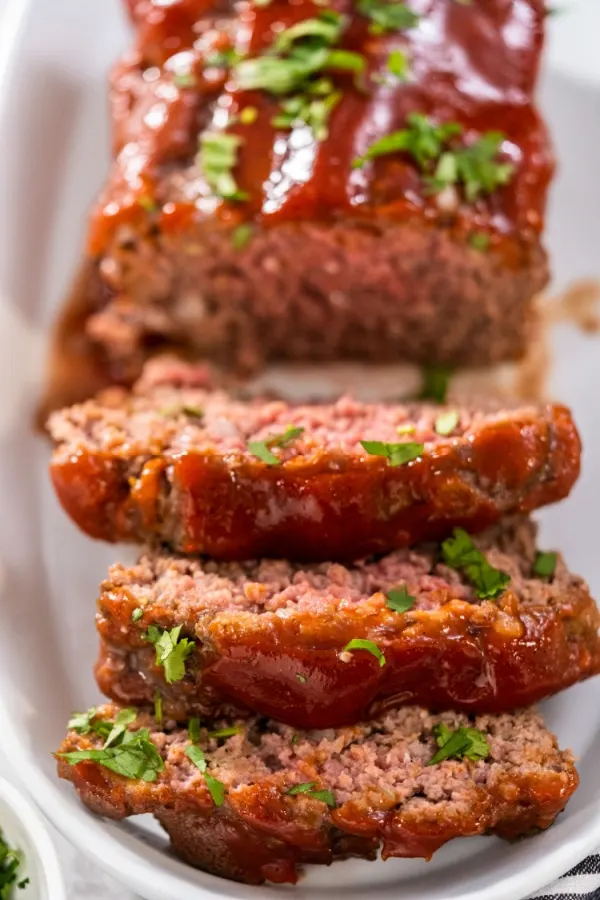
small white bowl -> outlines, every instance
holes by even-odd
[[[43,817],[33,805],[15,786],[0,778],[0,828],[6,841],[12,848],[20,850],[23,855],[23,863],[19,873],[19,878],[29,878],[29,884],[22,890],[15,890],[15,900],[66,900],[66,891],[57,854]]]

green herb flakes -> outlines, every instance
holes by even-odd
[[[154,699],[154,717],[158,725],[162,725],[163,719],[163,706],[162,697],[159,691],[156,691]]]
[[[533,574],[541,578],[551,578],[554,574],[557,561],[557,552],[547,552],[537,551],[533,567]]]
[[[248,246],[252,240],[254,233],[254,227],[249,223],[243,223],[232,230],[231,237],[231,244],[234,250],[239,251]]]
[[[473,232],[469,237],[469,243],[472,248],[480,252],[485,252],[489,249],[490,243],[490,236],[484,232]]]
[[[104,745],[104,750],[114,745],[122,742],[127,732],[127,727],[136,720],[137,714],[135,710],[131,708],[124,708],[119,711],[116,717],[111,729],[106,737]]]
[[[388,0],[359,0],[358,5],[359,13],[370,19],[371,23],[369,30],[372,34],[382,34],[386,32],[412,28],[419,24],[420,17],[406,6],[406,4],[398,2],[388,2]]]
[[[398,152],[405,152],[412,156],[422,169],[426,169],[427,165],[439,158],[448,139],[461,133],[463,128],[460,124],[452,122],[436,125],[426,115],[414,112],[407,117],[407,127],[389,134],[378,140],[370,146],[364,155],[354,160],[353,168],[361,168],[367,161],[380,156]]]
[[[261,441],[249,441],[246,446],[250,453],[268,465],[281,465],[281,459],[271,452],[271,448],[284,448],[297,439],[304,432],[304,428],[289,426],[282,435],[272,435]]]
[[[197,86],[197,80],[195,76],[192,72],[182,72],[173,74],[173,84],[177,87],[181,89],[193,88]]]
[[[514,174],[514,166],[508,162],[503,162],[497,157],[505,137],[503,133],[495,131],[485,132],[476,142],[469,146],[446,152],[440,158],[433,177],[428,182],[433,191],[440,191],[449,186],[460,184],[464,189],[467,201],[472,202],[476,200],[483,194],[491,194],[497,187],[507,184]]]
[[[138,205],[143,208],[146,212],[151,213],[157,212],[159,208],[158,205],[154,199],[147,195],[140,195],[137,199]]]
[[[200,747],[193,745],[186,747],[185,754],[202,773],[205,773],[207,768],[207,764],[204,752]]]
[[[386,67],[388,72],[400,81],[404,81],[408,80],[409,74],[409,68],[408,59],[405,53],[401,49],[397,49],[390,52],[387,59]]]
[[[361,446],[371,455],[387,458],[389,465],[393,467],[397,467],[410,462],[420,457],[424,451],[424,444],[411,442],[401,443],[389,443],[378,441],[360,441]]]
[[[459,422],[459,415],[457,410],[447,410],[447,411],[440,413],[437,417],[434,425],[436,433],[441,436],[448,436],[454,431]]]
[[[66,753],[59,753],[58,756],[64,759],[71,765],[75,765],[82,761],[92,761],[130,780],[142,780],[148,782],[156,781],[159,773],[164,769],[164,762],[154,744],[150,741],[148,729],[141,729],[136,732],[127,731],[121,735],[116,744],[107,748],[83,750]]]
[[[165,679],[170,684],[182,680],[185,675],[185,661],[193,651],[195,643],[187,638],[180,638],[182,626],[178,626],[169,631],[154,625],[150,625],[142,637],[154,645],[156,652],[156,664],[163,666]]]
[[[205,131],[200,135],[200,150],[198,156],[198,164],[205,177],[208,184],[217,196],[231,200],[242,200],[247,199],[247,194],[239,190],[232,173],[237,163],[238,150],[242,140],[239,136],[223,132]]]
[[[76,731],[79,735],[85,735],[89,733],[93,730],[93,723],[97,713],[96,708],[92,707],[85,712],[79,713],[73,713],[68,722],[68,729]]]
[[[425,400],[429,400],[442,405],[446,400],[450,382],[451,372],[447,369],[443,367],[431,367],[423,370],[422,375],[422,387],[420,399]]]
[[[367,639],[353,639],[343,648],[343,652],[359,650],[363,650],[374,656],[378,661],[380,667],[386,666],[386,660],[384,654],[374,642]]]
[[[244,729],[240,726],[233,726],[231,727],[225,728],[215,731],[207,732],[207,738],[221,739],[225,739],[229,737],[234,736],[238,734],[243,733]]]
[[[201,735],[200,728],[200,719],[197,717],[191,717],[188,722],[188,734],[189,738],[192,743],[199,743]]]
[[[386,592],[386,604],[388,608],[398,613],[403,613],[414,607],[417,597],[408,594],[406,584],[400,587],[391,589]]]
[[[428,766],[434,765],[448,758],[467,759],[474,761],[487,758],[491,749],[484,734],[479,730],[472,728],[461,727],[452,732],[443,722],[433,727],[433,732],[439,749],[429,762]]]
[[[308,680],[307,676],[304,675],[300,673],[296,673],[296,678],[301,684],[305,684]]]
[[[29,882],[28,877],[19,881],[19,871],[23,862],[23,856],[22,852],[11,848],[5,840],[2,830],[0,828],[0,900],[13,900],[15,887],[22,889],[26,887]]]
[[[510,581],[510,576],[490,565],[481,551],[476,548],[467,532],[460,528],[455,528],[452,537],[442,543],[442,554],[444,562],[450,567],[463,572],[467,579],[472,583],[476,595],[482,599],[494,599],[503,593]]]
[[[143,616],[144,612],[141,607],[136,607],[133,611],[131,615],[131,619],[132,623],[137,623]]]
[[[411,423],[405,423],[397,426],[396,430],[399,435],[408,434],[413,434],[416,430],[416,426]]]
[[[332,808],[336,808],[336,802],[332,791],[328,790],[313,790],[318,785],[315,781],[295,785],[285,791],[285,795],[294,796],[302,794],[325,803]]]

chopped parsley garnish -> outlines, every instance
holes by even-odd
[[[307,676],[304,675],[300,673],[296,673],[296,678],[299,682],[303,684],[307,682],[308,680]]]
[[[443,367],[431,367],[423,370],[422,375],[422,387],[420,399],[425,400],[431,400],[439,404],[445,403],[450,382],[451,372]]]
[[[147,195],[142,195],[137,198],[137,202],[139,206],[143,208],[147,213],[153,213],[157,211],[159,207],[155,200]]]
[[[510,576],[490,565],[481,551],[476,548],[467,532],[460,528],[455,528],[452,537],[443,542],[442,547],[443,561],[451,568],[462,571],[473,586],[477,596],[482,599],[493,599],[502,594],[510,581]]]
[[[402,50],[397,49],[390,52],[388,56],[386,65],[387,71],[399,80],[404,81],[408,79],[409,72],[408,59],[406,55]]]
[[[380,668],[386,665],[386,660],[384,654],[374,642],[367,639],[353,639],[343,648],[343,652],[358,650],[363,650],[374,656],[378,660]]]
[[[178,626],[169,631],[152,624],[142,636],[156,647],[156,664],[163,666],[165,679],[169,684],[182,680],[185,675],[185,661],[193,651],[195,643],[187,638],[180,638],[182,626]]]
[[[292,49],[295,42],[306,39],[317,39],[316,43],[332,46],[339,40],[344,23],[344,19],[342,15],[332,10],[324,10],[319,16],[305,19],[286,29],[278,34],[273,45],[273,49],[276,53],[283,54],[287,53]],[[312,44],[316,42],[311,40]]]
[[[411,609],[416,604],[416,597],[408,594],[406,585],[402,585],[401,587],[392,589],[386,592],[386,604],[389,609],[399,613],[403,613]]]
[[[126,731],[121,732],[112,746],[96,749],[83,750],[57,754],[71,765],[87,760],[95,762],[119,775],[132,780],[142,780],[148,782],[155,782],[158,775],[164,768],[164,762],[156,747],[150,740],[148,729],[141,729],[137,731]]]
[[[194,74],[190,72],[185,73],[175,73],[173,76],[173,82],[176,87],[183,89],[197,87],[197,80]]]
[[[205,131],[200,135],[200,148],[198,156],[198,164],[205,177],[208,184],[217,196],[231,200],[242,200],[247,199],[247,194],[239,190],[232,173],[237,163],[238,150],[242,140],[239,136],[223,132]]]
[[[485,133],[472,145],[443,153],[439,159],[435,172],[429,183],[432,188],[437,191],[453,185],[463,185],[467,201],[473,202],[482,194],[491,194],[497,187],[507,184],[514,174],[514,164],[507,162],[501,162],[497,157],[505,137],[503,133],[494,130]]]
[[[19,870],[23,861],[23,854],[19,851],[11,848],[5,840],[2,830],[0,828],[0,900],[12,900],[15,886],[21,889],[25,888],[29,882],[29,877],[18,881],[19,875]]]
[[[467,759],[474,761],[487,758],[491,749],[484,734],[475,728],[460,727],[454,731],[450,730],[443,722],[433,727],[433,733],[439,748],[427,765],[434,765],[448,758]]]
[[[203,408],[189,404],[180,405],[163,408],[158,411],[160,415],[171,418],[183,415],[190,416],[188,417],[202,418],[204,413]]]
[[[400,443],[389,443],[378,441],[360,441],[361,446],[371,455],[387,458],[390,466],[395,467],[403,465],[418,458],[423,454],[425,444],[412,442]]]
[[[333,91],[324,97],[313,97],[309,95],[298,95],[282,101],[279,113],[272,119],[272,123],[276,128],[289,129],[297,125],[307,125],[312,131],[316,141],[324,141],[328,135],[328,122],[330,114],[340,100],[342,95],[340,91]]]
[[[315,781],[295,785],[285,791],[285,795],[293,796],[302,794],[325,803],[330,807],[334,809],[337,805],[332,791],[328,790],[313,790],[318,785]]]
[[[222,50],[216,51],[207,56],[204,61],[204,66],[207,68],[222,68],[227,69],[238,63],[243,58],[234,48],[229,48]]]
[[[90,733],[93,729],[94,721],[97,715],[96,707],[92,707],[85,712],[77,713],[73,713],[68,722],[68,729],[76,731],[78,734],[83,735]]]
[[[252,225],[248,223],[243,223],[236,227],[231,234],[231,244],[234,249],[239,251],[248,246],[252,239],[254,234],[254,229]]]
[[[163,721],[163,710],[162,697],[160,692],[156,691],[154,701],[154,717],[157,723],[161,725]]]
[[[431,162],[439,158],[448,139],[461,133],[462,129],[461,125],[453,122],[436,125],[425,115],[418,113],[411,113],[407,118],[407,128],[393,132],[383,137],[370,146],[364,155],[354,160],[353,167],[360,168],[369,160],[379,156],[397,152],[405,152],[410,154],[423,170]]]
[[[131,619],[132,623],[138,622],[143,616],[144,612],[141,607],[136,607],[133,611],[131,615]]]
[[[541,578],[554,576],[557,560],[557,552],[547,552],[537,551],[533,567],[533,573]]]
[[[120,709],[117,715],[111,729],[106,737],[103,750],[121,742],[127,733],[127,727],[135,721],[137,717],[136,711],[131,708]]]
[[[207,772],[207,764],[204,752],[198,747],[193,745],[186,748],[186,754],[195,766],[203,773],[206,785],[216,807],[222,807],[227,790],[224,784]]]
[[[481,252],[484,252],[488,250],[490,245],[490,236],[484,232],[473,232],[469,237],[469,243],[472,248]]]
[[[416,426],[411,423],[407,423],[397,426],[396,430],[398,434],[402,435],[403,434],[408,434],[416,432]]]
[[[459,420],[459,415],[457,410],[447,410],[437,416],[434,426],[437,434],[441,436],[446,436],[452,433],[458,424]]]
[[[284,448],[294,441],[304,432],[304,428],[298,427],[288,426],[283,434],[268,436],[264,441],[248,441],[247,448],[252,455],[269,465],[281,465],[281,459],[271,452],[271,448]]]
[[[191,717],[188,722],[188,734],[189,738],[192,743],[199,743],[201,735],[200,728],[200,719],[197,717]]]
[[[373,34],[380,34],[390,31],[415,27],[419,22],[420,17],[401,2],[387,2],[387,0],[359,0],[357,11],[372,21],[368,31]]]
[[[240,726],[232,726],[230,727],[210,732],[207,732],[207,738],[223,739],[242,733],[244,729]]]

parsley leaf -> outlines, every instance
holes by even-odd
[[[252,239],[254,234],[254,227],[249,223],[242,223],[231,231],[231,244],[233,248],[238,251],[243,249],[248,246]]]
[[[284,448],[299,437],[304,432],[304,428],[298,427],[288,426],[282,435],[273,435],[269,436],[263,441],[251,441],[247,443],[247,447],[250,453],[269,465],[281,465],[281,459],[271,452],[270,448],[275,447]]]
[[[227,790],[224,784],[207,772],[207,764],[204,752],[198,747],[193,745],[186,748],[185,752],[188,757],[199,770],[203,773],[206,784],[214,804],[220,808],[223,804]]]
[[[315,781],[295,785],[285,791],[285,795],[293,796],[303,794],[325,803],[330,807],[334,809],[337,805],[332,791],[328,790],[313,790],[318,785]]]
[[[472,145],[443,153],[440,158],[434,175],[429,183],[434,190],[442,190],[450,185],[463,184],[467,201],[473,202],[482,194],[491,194],[497,187],[507,184],[515,173],[513,163],[499,161],[498,154],[505,137],[503,133],[496,131],[489,131],[484,134]]]
[[[138,622],[143,616],[144,612],[141,607],[136,607],[133,611],[131,615],[131,619],[132,623]]]
[[[14,896],[13,890],[19,876],[18,871],[22,863],[23,857],[21,852],[11,848],[6,842],[0,828],[0,900],[11,900]],[[29,878],[19,882],[17,886],[22,889],[29,881]]]
[[[207,732],[207,738],[223,739],[242,733],[244,729],[240,726],[233,726],[231,727],[225,728],[215,731]]]
[[[443,722],[433,727],[433,733],[439,748],[427,765],[430,766],[452,757],[459,759],[467,759],[474,761],[487,758],[491,749],[484,734],[475,728],[460,727],[454,731],[450,730]]]
[[[419,23],[420,17],[401,2],[386,2],[386,0],[359,0],[358,7],[358,12],[370,19],[372,23],[369,30],[373,34],[381,34],[389,31],[414,27]]]
[[[198,164],[205,177],[207,183],[216,195],[228,200],[247,200],[247,194],[239,190],[232,173],[237,163],[237,155],[242,139],[237,135],[207,130],[200,135],[200,148],[198,156]]]
[[[390,466],[395,467],[405,464],[420,457],[423,453],[425,444],[412,442],[400,443],[387,443],[379,441],[360,441],[361,446],[371,455],[383,457],[387,458]]]
[[[197,717],[191,717],[188,722],[188,734],[189,738],[192,743],[199,743],[201,735],[200,730],[200,719]]]
[[[389,609],[399,613],[404,613],[413,607],[416,602],[416,597],[408,594],[406,585],[403,585],[399,588],[390,589],[386,594],[387,600],[386,604]]]
[[[473,232],[469,237],[469,243],[472,248],[481,252],[484,252],[488,250],[490,245],[490,236],[484,232]]]
[[[364,650],[374,656],[378,660],[380,668],[386,665],[386,660],[384,654],[374,642],[367,639],[353,639],[343,648],[343,652],[357,650]]]
[[[439,159],[446,141],[451,137],[461,134],[462,128],[461,124],[450,122],[437,125],[426,116],[420,113],[411,113],[407,118],[407,128],[393,132],[383,137],[371,145],[363,156],[354,160],[352,164],[353,168],[360,168],[369,160],[379,156],[397,152],[406,152],[412,156],[423,170],[429,162]]]
[[[542,578],[554,576],[557,560],[557,552],[547,552],[537,551],[533,567],[532,573]]]
[[[76,731],[78,734],[83,735],[90,733],[93,729],[93,723],[97,713],[96,708],[92,707],[85,712],[79,713],[73,713],[68,722],[68,729]]]
[[[121,742],[127,730],[127,726],[133,723],[137,719],[137,714],[135,710],[131,708],[126,708],[119,711],[104,743],[104,750],[115,744]]]
[[[441,436],[447,436],[455,429],[459,421],[459,415],[457,410],[449,410],[442,413],[436,418],[434,426],[437,434]]]
[[[156,690],[154,700],[154,717],[158,725],[162,725],[163,719],[163,708],[162,697],[159,691]]]
[[[197,86],[197,80],[195,76],[192,72],[182,72],[173,74],[173,84],[180,89],[192,88]]]
[[[107,748],[83,750],[57,754],[71,765],[75,765],[84,760],[90,760],[126,778],[133,780],[140,779],[147,782],[154,782],[164,767],[164,762],[156,747],[149,739],[148,729],[141,729],[137,732],[126,732],[122,737],[121,742]]]
[[[185,662],[195,647],[195,642],[186,638],[180,638],[181,624],[170,631],[161,628],[155,625],[150,625],[142,637],[155,645],[156,654],[156,663],[163,666],[165,679],[169,684],[182,680],[185,675]]]
[[[423,370],[422,375],[422,387],[420,397],[423,400],[431,400],[440,404],[444,403],[446,399],[450,381],[451,373],[449,370],[443,367],[431,367]]]
[[[482,599],[494,599],[504,592],[505,588],[510,582],[510,576],[490,565],[481,551],[476,548],[467,532],[460,528],[455,528],[452,537],[442,543],[442,553],[444,562],[453,569],[461,570],[473,585],[477,596]]]
[[[408,59],[405,53],[401,49],[397,49],[390,52],[386,63],[387,71],[401,81],[405,81],[408,79],[409,71]]]

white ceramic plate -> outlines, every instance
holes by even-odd
[[[0,33],[0,382],[3,386],[0,424],[0,744],[47,815],[77,847],[148,900],[197,900],[210,897],[290,899],[290,889],[244,887],[189,869],[168,854],[165,840],[151,822],[139,820],[120,825],[95,819],[81,807],[69,785],[57,782],[51,751],[58,745],[70,710],[89,706],[97,697],[91,671],[96,652],[93,616],[97,586],[111,560],[131,558],[133,551],[95,545],[76,532],[57,507],[45,475],[49,449],[30,429],[50,320],[73,272],[82,240],[85,212],[106,168],[105,73],[127,38],[118,0],[11,0]],[[519,900],[549,882],[600,845],[600,681],[574,688],[545,706],[549,723],[580,758],[581,788],[555,826],[541,836],[512,846],[495,839],[464,840],[447,845],[431,863],[398,860],[373,864],[351,861],[325,869],[313,868],[293,893],[298,900],[345,897],[363,900]],[[578,277],[600,277],[600,181],[597,177],[597,148],[600,144],[600,93],[559,67],[546,74],[542,95],[561,158],[561,176],[554,191],[549,238],[559,285]],[[572,567],[587,576],[596,592],[600,592],[600,558],[597,527],[600,492],[600,422],[597,414],[600,362],[598,342],[564,325],[556,334],[551,391],[574,407],[587,448],[583,478],[570,500],[543,515],[543,544],[562,547]],[[561,60],[565,55],[557,43],[551,57]],[[560,16],[553,24],[559,42]]]

